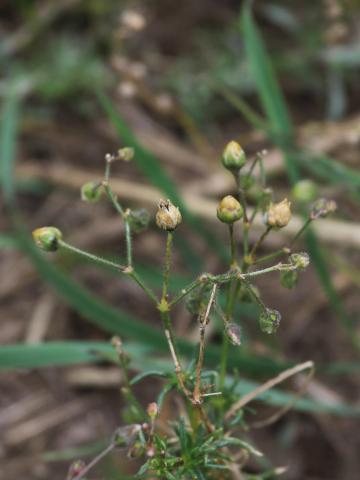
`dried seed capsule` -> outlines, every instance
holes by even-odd
[[[301,180],[295,184],[292,190],[292,195],[295,200],[300,203],[309,203],[315,200],[317,196],[318,190],[316,184],[310,180]]]
[[[241,342],[241,330],[239,326],[237,324],[233,323],[228,323],[226,327],[226,334],[231,343],[235,346],[240,346]]]
[[[94,203],[98,202],[101,197],[102,193],[102,187],[101,183],[93,181],[84,184],[81,188],[81,199],[86,202],[93,203]]]
[[[278,328],[280,324],[281,318],[281,313],[276,310],[268,308],[266,308],[266,310],[261,313],[259,319],[260,328],[264,333],[271,334],[275,333]]]
[[[337,205],[335,201],[331,200],[328,200],[324,198],[319,198],[313,205],[310,214],[310,218],[313,220],[320,218],[324,218],[335,211],[337,209]]]
[[[223,198],[220,202],[217,209],[217,215],[220,221],[227,223],[232,223],[242,218],[243,214],[243,209],[239,202],[232,196],[228,195]]]
[[[156,222],[158,227],[162,229],[167,231],[171,231],[175,230],[182,221],[182,217],[179,208],[173,205],[170,200],[159,200],[158,210],[156,214]]]
[[[40,227],[42,228],[35,229],[32,233],[33,238],[37,246],[43,250],[48,252],[52,252],[56,251],[59,247],[59,242],[62,238],[62,234],[60,230],[55,227]]]
[[[265,223],[269,226],[276,228],[281,228],[286,226],[289,222],[291,218],[291,208],[290,210],[291,203],[286,198],[278,203],[270,203],[265,216]]]
[[[240,144],[235,141],[230,141],[226,146],[223,152],[222,157],[222,163],[224,167],[232,172],[236,172],[240,170],[244,166],[246,162],[246,157],[244,151],[240,145]]]

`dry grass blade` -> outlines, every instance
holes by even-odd
[[[248,394],[243,397],[231,407],[225,415],[225,419],[228,420],[240,409],[242,408],[258,396],[263,393],[269,390],[280,383],[297,374],[307,369],[311,369],[311,376],[314,369],[314,363],[311,361],[307,361],[289,369],[285,370],[275,377],[269,380]],[[290,406],[289,403],[285,408],[284,406],[285,411],[293,405],[293,399]],[[294,400],[296,401],[298,397],[295,395]]]

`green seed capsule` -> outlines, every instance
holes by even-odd
[[[310,180],[301,180],[295,184],[292,191],[292,195],[295,201],[302,203],[308,203],[313,202],[316,198],[318,194],[318,190],[316,184]]]
[[[86,202],[93,203],[94,203],[98,202],[101,197],[102,193],[102,187],[100,183],[98,182],[92,181],[84,184],[81,188],[81,199]]]
[[[235,222],[242,218],[243,214],[243,209],[239,202],[232,196],[228,195],[221,200],[218,206],[217,211],[217,215],[220,221],[230,224]]]
[[[299,273],[296,271],[282,271],[280,275],[280,281],[281,285],[285,288],[292,289],[298,283],[299,277]]]
[[[259,319],[260,328],[264,333],[271,334],[275,333],[278,328],[280,324],[281,318],[281,313],[276,310],[268,308],[266,308],[266,310],[261,313]]]
[[[54,227],[42,227],[33,231],[32,234],[34,240],[37,246],[43,250],[48,252],[52,252],[56,251],[59,247],[59,242],[62,238],[62,234],[60,230]]]
[[[230,141],[226,146],[223,152],[222,157],[222,163],[224,167],[232,172],[236,172],[244,166],[246,162],[246,157],[244,151],[240,145],[240,144],[234,141]]]

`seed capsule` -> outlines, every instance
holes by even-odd
[[[156,222],[158,227],[162,229],[167,231],[171,231],[175,230],[182,221],[182,217],[179,208],[173,205],[170,200],[159,200],[158,210],[156,216]]]
[[[134,156],[134,148],[130,147],[125,147],[118,150],[118,157],[120,160],[127,161],[127,162],[132,160]]]
[[[48,252],[52,252],[56,251],[59,247],[59,242],[62,238],[62,234],[60,230],[55,227],[40,227],[42,228],[35,229],[32,233],[33,238],[37,246],[43,250]]]
[[[310,262],[310,258],[308,254],[306,252],[303,252],[299,253],[294,253],[289,256],[289,260],[291,264],[293,264],[296,268],[300,270],[304,270],[308,266]]]
[[[223,152],[222,157],[222,163],[224,167],[232,172],[236,172],[244,166],[246,162],[246,157],[244,151],[240,145],[240,144],[234,141],[230,141],[226,146]]]
[[[266,310],[261,313],[259,319],[260,328],[264,333],[271,334],[275,333],[278,328],[280,324],[281,318],[281,313],[276,310],[268,308],[266,308]]]
[[[152,419],[154,419],[157,417],[158,413],[158,406],[156,402],[153,402],[149,404],[147,408],[147,412],[148,416]]]
[[[235,346],[240,346],[241,342],[241,330],[239,326],[237,324],[233,323],[229,323],[226,327],[226,334],[231,343]]]
[[[310,180],[301,180],[294,185],[292,192],[293,197],[297,202],[302,203],[309,203],[315,200],[318,194],[318,190],[316,184]]]
[[[220,221],[230,224],[242,218],[243,214],[243,209],[239,202],[232,196],[228,195],[223,198],[220,202],[217,209],[217,215]]]
[[[269,226],[277,228],[281,228],[286,226],[289,222],[291,218],[291,208],[290,210],[291,203],[286,198],[278,203],[270,203],[267,211],[265,217],[265,223]]]
[[[86,202],[93,203],[94,203],[98,202],[101,197],[102,193],[102,190],[101,185],[99,182],[91,181],[92,182],[85,183],[81,188],[81,199]]]

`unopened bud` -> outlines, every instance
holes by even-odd
[[[300,252],[302,253],[294,253],[289,256],[289,259],[290,263],[300,270],[303,270],[308,267],[309,263],[310,263],[310,259],[309,255],[305,252]]]
[[[278,203],[270,203],[265,216],[265,221],[267,225],[276,228],[281,228],[286,226],[289,222],[291,218],[291,210],[290,208],[291,204],[286,198]]]
[[[235,346],[239,346],[241,343],[241,330],[239,326],[237,324],[233,323],[228,323],[226,327],[226,334],[231,343]]]
[[[40,227],[42,228],[35,229],[32,233],[33,238],[37,246],[43,250],[49,252],[53,252],[59,249],[59,242],[62,238],[62,234],[60,230],[55,227]]]
[[[324,198],[321,198],[316,201],[313,205],[311,210],[310,215],[311,220],[313,220],[326,217],[337,209],[337,205],[335,201],[331,200],[328,200]]]
[[[246,161],[246,157],[244,151],[240,145],[240,144],[235,141],[230,141],[226,146],[223,152],[222,157],[222,163],[225,168],[233,172],[237,172],[239,170],[245,165]]]
[[[230,224],[242,218],[243,214],[243,209],[239,202],[232,196],[228,195],[223,198],[220,202],[217,209],[217,216],[219,220],[225,223],[229,223]]]
[[[278,328],[280,324],[281,318],[281,313],[276,310],[268,308],[265,309],[267,310],[261,312],[259,319],[260,328],[264,333],[271,334],[275,333]]]
[[[179,208],[173,205],[170,200],[159,200],[158,210],[156,216],[156,222],[158,227],[162,229],[167,231],[171,231],[175,230],[182,221],[182,217]]]
[[[118,150],[118,156],[119,160],[127,161],[127,162],[132,160],[134,156],[134,148],[130,147],[125,147]]]
[[[81,199],[86,202],[93,203],[94,203],[98,202],[101,197],[102,193],[102,188],[101,183],[93,181],[84,184],[81,188]]]
[[[158,406],[156,402],[153,402],[149,404],[147,408],[147,413],[148,415],[152,420],[156,418],[158,414]]]
[[[141,425],[137,424],[128,425],[123,427],[118,428],[114,433],[112,437],[112,444],[119,448],[123,448],[127,447],[135,442],[139,433],[141,429]]]
[[[86,465],[84,461],[82,460],[76,460],[70,465],[67,476],[67,480],[72,480],[77,477],[81,474]]]
[[[317,186],[313,181],[309,180],[301,180],[295,184],[292,190],[292,195],[295,201],[302,203],[309,203],[314,201],[317,196],[318,192]]]

